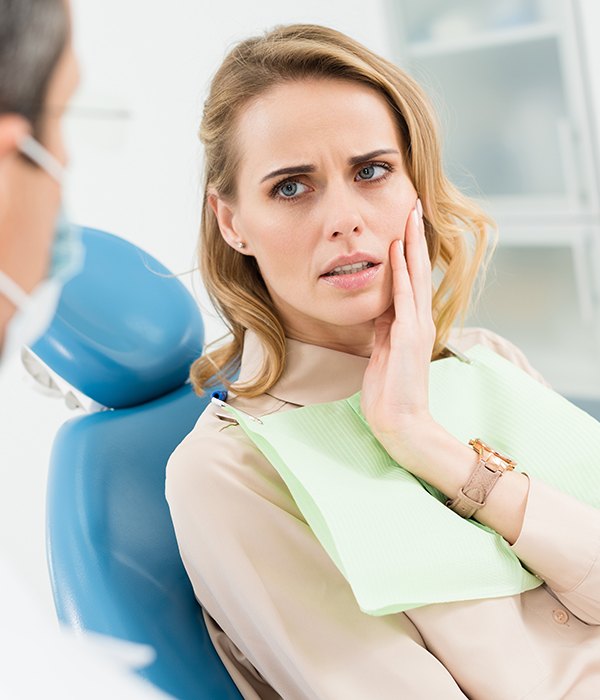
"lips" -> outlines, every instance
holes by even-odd
[[[353,264],[335,267],[331,272],[327,273],[326,272],[326,276],[330,276],[352,274],[368,269],[374,266],[373,263],[363,261]]]
[[[321,283],[345,293],[354,293],[370,287],[378,277],[383,267],[382,263],[376,264],[369,263],[369,267],[358,263],[358,270],[354,271],[351,265],[351,271],[320,275],[319,279]]]
[[[365,270],[382,262],[375,257],[367,252],[358,251],[349,255],[338,256],[327,263],[324,270],[320,276],[334,276],[341,273],[350,272],[349,266],[356,265],[360,263],[368,263],[362,266]],[[342,271],[339,270],[346,267],[346,270]],[[361,268],[357,268],[359,271]]]

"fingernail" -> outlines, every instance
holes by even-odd
[[[412,212],[413,221],[416,227],[418,228],[420,223],[420,219],[419,214],[416,207],[415,207]]]
[[[423,209],[422,204],[420,198],[417,198],[416,203],[416,207],[420,218],[422,219],[423,217]]]
[[[397,242],[400,254],[404,255],[403,245],[403,241],[401,239],[397,239]]]

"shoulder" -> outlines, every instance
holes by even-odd
[[[219,409],[209,403],[192,430],[175,449],[168,461],[166,471],[166,496],[172,512],[198,508],[219,503],[226,508],[226,504],[258,497],[276,503],[287,510],[296,510],[287,488],[276,470],[238,425],[219,418]],[[274,403],[284,403],[268,397],[250,400],[233,399],[230,403],[238,408],[254,415],[260,415],[277,409]]]
[[[467,327],[463,328],[452,328],[447,342],[463,352],[478,344],[484,345],[525,371],[541,383],[550,388],[550,384],[546,380],[531,364],[522,350],[506,338],[488,329],[481,327]]]

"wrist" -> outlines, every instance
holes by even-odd
[[[422,444],[422,440],[442,426],[434,422],[429,412],[405,415],[400,419],[378,423],[382,427],[372,428],[375,437],[386,449],[390,455],[410,455],[418,446]]]
[[[468,444],[462,443],[429,415],[409,425],[405,423],[395,431],[391,431],[380,441],[392,458],[410,472],[426,481],[448,496],[454,496],[458,490],[466,481],[472,472],[478,460],[478,456]]]
[[[391,432],[382,444],[395,461],[414,475],[426,481],[450,499],[455,497],[471,476],[480,458],[476,451],[466,443],[462,443],[432,419],[417,422],[407,431],[401,429],[397,433]],[[506,471],[489,495],[486,504],[475,512],[473,517],[481,523],[492,528],[507,540],[511,546],[516,541],[522,528],[529,490],[529,479],[526,474],[515,471]]]

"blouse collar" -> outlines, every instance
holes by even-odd
[[[363,357],[291,339],[286,338],[286,362],[284,371],[279,379],[267,392],[270,396],[286,402],[301,406],[340,400],[356,393],[361,389],[363,376],[369,361],[369,357]],[[252,380],[259,372],[265,355],[263,346],[258,335],[249,329],[245,332],[239,379],[240,383]]]

